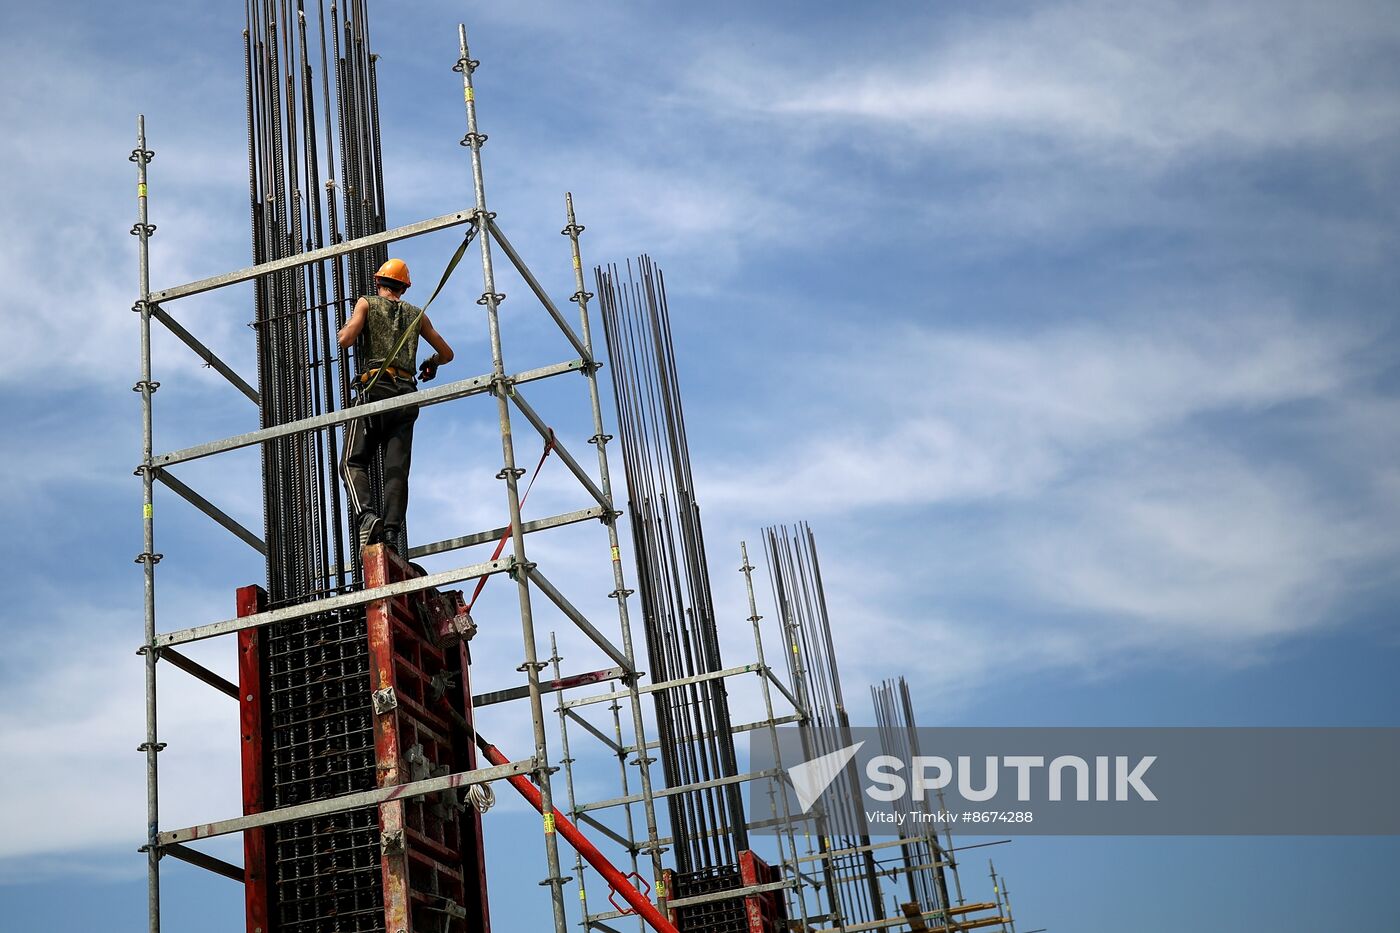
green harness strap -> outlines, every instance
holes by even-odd
[[[387,356],[385,360],[392,360],[396,358],[406,342],[409,335],[422,319],[428,307],[440,293],[460,262],[478,230],[477,226],[474,222],[447,265],[436,287],[413,321],[405,328],[398,342]],[[364,400],[388,364],[387,362],[375,371],[370,380],[359,393],[359,399]]]

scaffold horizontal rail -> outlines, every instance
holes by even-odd
[[[411,548],[408,557],[412,559],[498,541],[509,529],[509,525]],[[583,509],[522,523],[522,532],[527,534],[539,531],[604,517],[605,513],[601,506],[594,506]]]
[[[761,670],[762,665],[752,663],[745,665],[652,684],[637,689],[638,694],[647,694],[666,689],[754,672]],[[629,691],[613,691],[608,693],[572,699],[561,704],[567,708],[572,708],[627,698],[631,695]]]
[[[798,814],[789,818],[777,817],[761,820],[749,820],[746,825],[750,831],[778,827],[785,827],[789,824],[814,821],[820,817],[813,811],[807,814]],[[732,828],[725,825],[720,825],[704,832],[693,834],[698,838],[715,838],[730,832]],[[670,836],[659,837],[655,843],[659,846],[669,846],[675,843],[674,837]]]
[[[556,692],[574,687],[611,680],[619,680],[625,677],[627,671],[619,666],[607,669],[563,677],[539,684],[541,692]],[[529,692],[528,684],[476,695],[472,699],[473,707],[492,705],[528,697]]]
[[[783,725],[800,723],[805,719],[800,713],[794,713],[775,718],[771,720],[763,720],[737,725],[730,728],[729,734],[736,735],[746,732],[761,730]],[[653,739],[646,742],[646,748],[650,750],[660,747],[661,739]],[[696,739],[707,739],[716,734],[712,731],[706,731],[695,735]],[[621,751],[629,754],[637,751],[637,745],[630,745]],[[571,709],[568,714],[574,718],[576,716]]]
[[[798,857],[797,862],[817,862],[827,859],[868,852],[894,847],[900,847],[920,845],[928,845],[931,837],[925,836],[906,837],[853,847],[833,850]],[[936,844],[936,839],[932,841]]]
[[[323,414],[155,456],[152,461],[155,466],[164,467],[254,445],[281,437],[321,429],[365,417],[412,406],[424,407],[488,391],[495,379],[489,373],[434,388]],[[506,378],[512,384],[530,382],[582,369],[585,364],[581,358],[522,372]]]
[[[407,557],[412,561],[422,557],[496,542],[510,529],[508,525],[447,539],[409,549]],[[604,517],[604,509],[594,506],[583,509],[522,523],[522,531],[527,534]],[[346,573],[353,573],[353,568],[348,566],[342,570]]]
[[[366,249],[378,245],[409,238],[474,221],[477,212],[473,208],[439,216],[404,226],[354,239],[330,246],[274,260],[155,292],[150,299],[156,302],[170,301],[250,280],[272,273],[283,271]]]
[[[528,773],[537,769],[537,761],[532,758],[427,779],[411,783],[373,789],[332,798],[270,810],[237,818],[198,825],[160,833],[157,838],[161,847],[279,824],[308,817],[326,815],[446,790],[470,786]]]
[[[794,879],[785,879],[780,881],[751,885],[683,898],[667,900],[667,909],[691,906],[728,900],[735,898],[788,889],[795,886]],[[610,911],[594,915],[589,915],[586,919],[589,924],[596,924],[602,921],[620,919],[630,915],[617,911]]]
[[[365,604],[373,601],[420,591],[511,570],[515,565],[514,556],[508,556],[501,559],[470,565],[368,589],[312,601],[162,634],[156,634],[154,646],[159,648],[201,640],[217,636]]]
[[[748,782],[776,776],[782,773],[779,769],[766,769],[764,770],[717,778],[705,781],[684,784],[653,791],[653,798],[662,798],[704,789]],[[574,812],[581,813],[641,802],[645,796],[641,794],[631,794],[626,796],[590,803],[578,804]]]
[[[884,919],[837,927],[820,928],[814,933],[866,933],[870,931],[889,928],[909,923],[911,917],[901,914]],[[965,921],[957,921],[929,928],[929,933],[957,933],[963,931],[1004,924],[1007,919],[999,916],[981,918]],[[932,910],[921,913],[921,919],[938,921],[945,912],[940,910]],[[998,905],[986,905],[994,909]]]

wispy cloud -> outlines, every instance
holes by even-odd
[[[989,16],[980,11],[912,24],[910,34],[883,60],[856,54],[830,69],[781,60],[765,67],[757,56],[732,68],[706,68],[707,75],[719,75],[723,98],[752,109],[804,119],[851,120],[957,146],[973,147],[989,136],[1004,139],[985,156],[1009,155],[1005,135],[1029,136],[1107,159],[1161,159],[1217,147],[1353,146],[1391,137],[1400,105],[1391,88],[1387,57],[1400,41],[1400,28],[1383,4],[1348,3],[1323,9],[1309,4],[1192,4],[1156,2],[1127,5],[1088,0],[1040,6],[1023,17]],[[1020,156],[1036,158],[1034,146]]]
[[[888,665],[887,644],[917,645],[911,666],[958,657],[961,676],[974,681],[995,667],[1088,669],[1153,652],[1202,656],[1232,644],[1243,657],[1286,636],[1334,623],[1346,590],[1400,550],[1390,531],[1400,506],[1372,434],[1328,427],[1378,403],[1368,390],[1367,330],[1315,323],[1292,312],[1235,311],[1227,316],[1192,314],[1045,327],[1013,334],[989,329],[942,332],[910,327],[856,353],[792,361],[773,381],[815,402],[791,423],[790,446],[705,466],[698,481],[708,513],[737,534],[747,516],[812,519],[839,561],[859,560],[859,574],[831,573],[832,601],[861,634],[838,635],[860,667]],[[1329,494],[1339,466],[1283,455],[1269,434],[1291,434],[1300,448],[1328,446],[1362,478],[1344,500]],[[815,385],[811,373],[879,371],[875,382]],[[863,530],[870,525],[900,528],[888,538]]]

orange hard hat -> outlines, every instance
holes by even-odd
[[[407,265],[402,259],[391,258],[384,262],[375,274],[376,278],[388,279],[402,284],[406,288],[412,285]]]

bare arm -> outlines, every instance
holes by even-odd
[[[350,318],[338,333],[338,346],[343,349],[353,345],[365,326],[369,304],[366,298],[362,297],[357,301]]]
[[[426,314],[422,318],[420,329],[420,334],[434,348],[435,353],[421,364],[419,370],[419,378],[423,381],[430,381],[435,377],[438,366],[449,362],[455,357],[452,348],[433,326]]]
[[[437,361],[439,365],[451,362],[455,355],[451,347],[433,326],[431,321],[425,313],[421,322],[420,333],[436,351]]]

